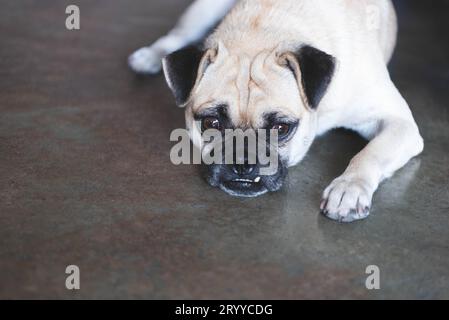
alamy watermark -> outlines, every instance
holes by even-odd
[[[78,6],[73,4],[68,6],[67,5],[65,12],[68,16],[66,18],[65,23],[66,29],[71,30],[79,30],[80,28],[80,10]]]
[[[365,273],[369,275],[366,279],[365,283],[365,287],[369,290],[379,290],[380,288],[380,268],[376,265],[370,265],[366,267]]]
[[[260,175],[273,175],[278,169],[278,130],[254,129],[226,129],[222,131],[215,129],[209,129],[204,131],[200,137],[193,137],[196,147],[191,148],[191,136],[188,130],[184,129],[177,129],[172,131],[170,137],[170,141],[177,142],[172,148],[170,152],[170,159],[172,163],[176,165],[183,164],[204,164],[208,165],[217,164],[225,164],[230,165],[239,164],[260,165]]]
[[[369,31],[378,30],[380,29],[381,23],[381,11],[379,7],[377,5],[371,4],[372,5],[367,5],[366,10],[366,26]]]
[[[76,265],[70,265],[66,267],[65,273],[69,275],[66,278],[65,285],[68,290],[79,290],[80,288],[80,270],[78,266]]]

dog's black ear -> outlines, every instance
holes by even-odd
[[[209,58],[206,52],[197,47],[190,46],[172,53],[165,57],[163,61],[163,66],[165,77],[169,86],[173,93],[177,104],[181,106],[186,104],[195,85],[200,79],[207,67]]]
[[[302,93],[305,97],[310,108],[316,109],[326,92],[334,74],[336,61],[334,57],[311,46],[304,46],[295,52],[290,53],[296,58],[293,62],[286,55],[284,61],[286,61],[289,67],[293,72],[297,80],[302,82],[298,85],[300,85]]]

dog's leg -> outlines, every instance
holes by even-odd
[[[131,68],[137,73],[154,74],[158,73],[162,67],[162,60],[166,55],[200,40],[204,37],[208,30],[221,20],[233,6],[237,0],[196,0],[187,10],[183,15],[175,27],[166,35],[162,37],[150,46],[141,48],[128,57],[128,61]]]
[[[349,165],[343,174],[332,182],[323,193],[323,200],[320,207],[321,211],[329,218],[343,222],[349,222],[367,217],[369,213],[373,194],[382,180],[392,175],[395,171],[403,166],[413,157],[420,153],[423,149],[423,141],[407,104],[391,82],[383,88],[371,92],[368,97],[363,98],[363,102],[372,104],[374,100],[382,104],[381,108],[370,107],[367,112],[360,112],[366,116],[364,126],[352,127],[363,135],[372,139],[366,147],[350,161]],[[383,101],[378,101],[381,96]]]

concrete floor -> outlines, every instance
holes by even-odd
[[[397,1],[400,19],[399,46],[391,66],[392,76],[411,106],[426,142],[425,152],[383,184],[375,195],[372,213],[368,220],[352,224],[338,224],[322,217],[318,209],[321,192],[333,178],[343,171],[348,160],[366,144],[352,132],[335,131],[318,140],[303,163],[290,171],[288,184],[282,191],[255,199],[232,198],[204,183],[195,166],[173,166],[169,160],[169,134],[173,129],[183,127],[183,111],[176,107],[162,77],[144,78],[133,75],[126,66],[126,56],[134,49],[155,39],[169,29],[189,2],[185,0],[81,0],[75,1],[81,7],[81,31],[65,30],[65,7],[74,1],[27,0],[3,1],[0,19],[0,298],[7,298],[288,298],[449,298],[449,158],[449,119],[448,115],[449,81],[448,1],[440,1],[429,10],[422,1]],[[65,267],[74,263],[81,268],[81,291],[65,290]],[[369,292],[365,287],[365,268],[372,263],[380,267],[382,289]]]

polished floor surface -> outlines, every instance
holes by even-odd
[[[27,0],[2,2],[0,20],[0,298],[252,298],[256,299],[275,298],[449,298],[449,105],[449,25],[447,21],[448,1],[436,1],[430,9],[424,1],[396,1],[400,20],[399,44],[391,66],[392,77],[411,106],[426,142],[425,151],[383,184],[375,195],[372,213],[368,220],[351,224],[338,224],[321,216],[318,209],[321,193],[330,181],[343,171],[350,158],[366,144],[352,132],[334,131],[317,140],[305,160],[290,171],[288,183],[282,191],[254,199],[233,198],[205,184],[196,166],[173,166],[169,160],[169,132],[184,125],[183,111],[176,107],[162,77],[137,77],[127,69],[126,57],[133,50],[152,41],[170,29],[187,4],[187,0],[76,0],[81,10],[81,31],[65,30],[65,7],[74,1]],[[81,290],[71,292],[65,288],[65,267],[73,264],[79,266],[81,273]],[[366,290],[367,265],[377,265],[380,269],[380,290]]]

